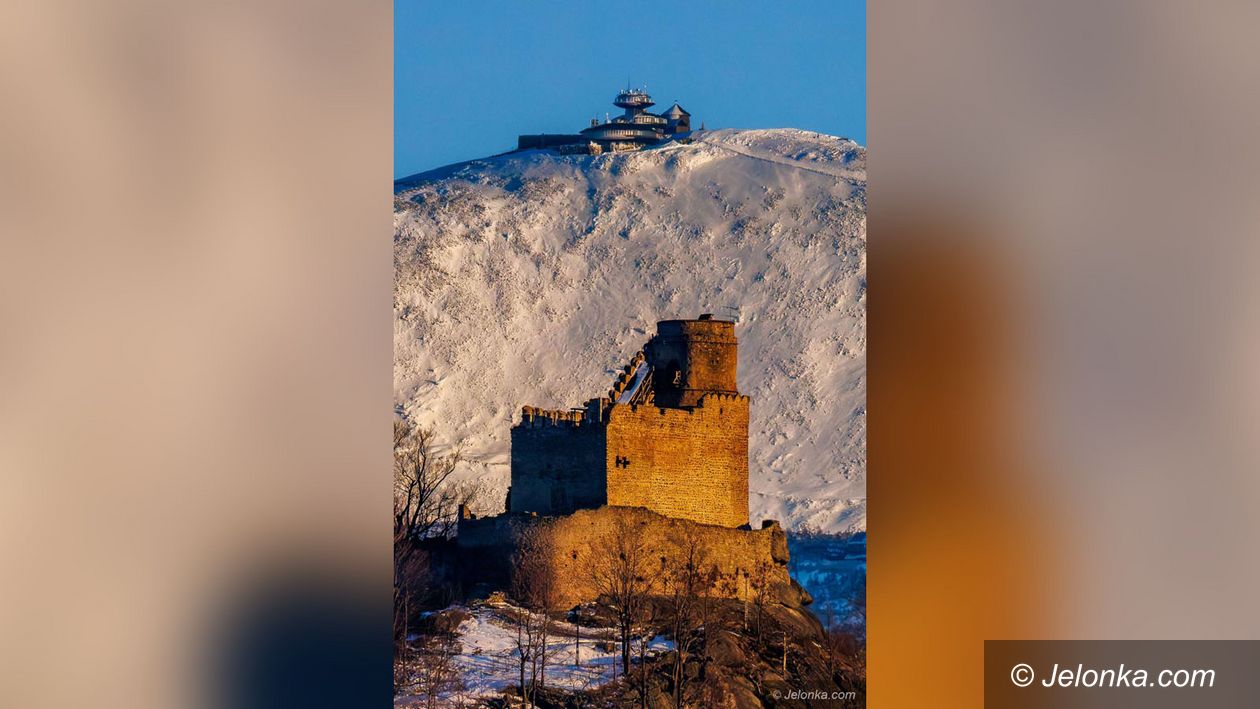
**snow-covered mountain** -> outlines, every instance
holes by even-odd
[[[694,317],[706,312],[737,321],[740,390],[752,398],[750,457],[752,524],[774,517],[790,528],[814,527],[828,532],[865,527],[865,270],[866,150],[848,140],[797,129],[699,131],[688,144],[672,143],[648,150],[592,156],[525,151],[455,165],[398,181],[395,196],[395,393],[398,407],[448,443],[461,442],[469,462],[460,474],[484,479],[493,491],[483,512],[501,511],[509,477],[509,431],[523,404],[567,409],[607,390],[617,372],[653,333],[656,320]]]

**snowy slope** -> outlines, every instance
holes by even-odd
[[[865,149],[848,140],[797,130],[714,130],[695,134],[696,141],[637,152],[573,157],[534,150],[464,163],[399,181],[395,197],[395,390],[398,407],[449,442],[461,441],[471,462],[461,474],[483,478],[492,489],[484,511],[501,510],[508,481],[509,429],[523,404],[567,409],[607,390],[615,374],[648,339],[659,319],[692,318],[706,311],[738,322],[740,391],[752,397],[750,456],[753,524],[765,518],[832,531],[865,526]]]
[[[463,701],[494,696],[519,685],[520,661],[517,628],[513,618],[529,612],[508,603],[484,602],[468,608],[469,617],[457,628],[458,652],[452,659],[453,668],[458,675],[462,688],[443,697],[451,706]],[[550,687],[574,690],[588,690],[610,682],[623,672],[615,645],[617,631],[612,628],[577,628],[569,622],[557,621],[552,627],[547,653],[546,681]],[[645,654],[650,657],[674,650],[674,643],[659,635],[648,640]],[[396,697],[395,706],[424,706],[421,697]]]

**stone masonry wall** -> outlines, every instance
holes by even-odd
[[[575,509],[597,507],[606,503],[605,477],[604,473],[606,444],[605,427],[598,423],[588,423],[577,415],[566,419],[533,413],[511,430],[511,486],[509,490],[508,513],[534,512],[545,515],[570,513]]]
[[[607,503],[614,506],[643,507],[667,516],[727,527],[738,527],[749,523],[748,452],[749,398],[741,395],[706,394],[695,409],[665,409],[649,405],[612,407],[607,426]]]
[[[660,569],[662,556],[671,564],[681,552],[680,544],[689,532],[698,535],[711,565],[716,566],[719,576],[711,592],[724,597],[747,598],[753,593],[752,585],[760,564],[766,580],[773,588],[772,595],[780,598],[793,593],[787,569],[788,555],[786,533],[776,524],[759,530],[743,530],[707,525],[671,518],[640,508],[606,507],[594,510],[582,510],[566,517],[547,521],[554,550],[557,576],[563,580],[558,607],[564,608],[595,597],[597,592],[591,570],[597,562],[599,539],[613,533],[619,520],[625,520],[633,525],[655,563],[652,568]]]
[[[503,568],[512,551],[511,534],[529,525],[544,528],[552,553],[553,570],[560,582],[556,609],[570,608],[579,603],[595,600],[598,594],[593,570],[598,563],[602,540],[615,533],[622,521],[631,525],[635,538],[643,543],[653,573],[665,566],[676,569],[683,542],[690,534],[698,538],[706,558],[706,569],[715,568],[718,577],[710,592],[717,597],[748,599],[755,595],[758,583],[764,583],[772,600],[799,605],[806,597],[791,581],[787,572],[788,554],[786,535],[777,523],[769,522],[762,529],[750,530],[699,524],[685,520],[669,518],[641,508],[604,507],[560,517],[512,516],[461,521],[458,543],[465,559],[476,560],[470,572],[482,578],[490,568]],[[648,574],[651,593],[664,593],[659,572]]]

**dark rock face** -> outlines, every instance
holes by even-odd
[[[838,644],[831,640],[817,619],[803,608],[777,603],[756,606],[724,600],[710,628],[693,637],[697,641],[683,664],[683,706],[746,709],[766,707],[801,708],[816,706],[856,707],[865,705],[865,678],[864,649],[856,643]],[[601,706],[631,708],[641,706],[644,696],[649,707],[677,709],[674,675],[677,652],[668,652],[648,661],[646,666],[633,665],[629,677],[591,692],[574,692],[559,700],[553,706],[576,707]],[[827,696],[829,700],[819,701],[817,696]]]

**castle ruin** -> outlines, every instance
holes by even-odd
[[[511,481],[504,514],[480,519],[461,507],[457,543],[464,557],[478,560],[465,569],[465,582],[499,584],[509,575],[515,534],[525,525],[542,525],[550,532],[555,568],[567,578],[561,602],[566,605],[593,599],[593,591],[580,571],[588,562],[592,539],[621,523],[637,524],[640,536],[664,562],[678,551],[678,541],[687,534],[700,535],[711,550],[717,574],[713,592],[746,598],[754,571],[767,577],[780,597],[808,598],[788,577],[786,535],[775,521],[765,521],[758,530],[749,525],[749,397],[739,394],[736,379],[738,352],[734,323],[705,314],[694,320],[658,321],[656,333],[621,371],[607,393],[571,410],[549,410],[526,406],[511,433]]]

